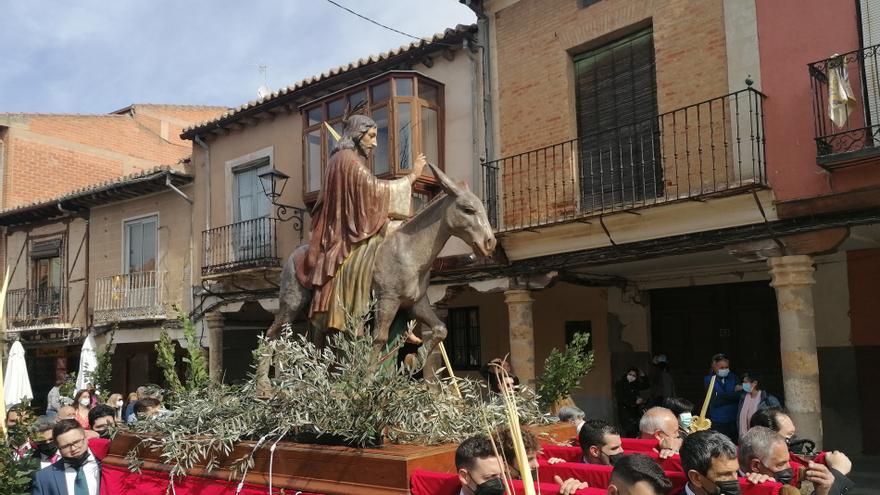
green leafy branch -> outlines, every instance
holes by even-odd
[[[543,374],[537,379],[537,389],[542,409],[548,410],[559,400],[569,396],[571,391],[579,386],[580,379],[591,371],[593,364],[593,351],[587,351],[590,337],[589,333],[581,332],[575,334],[570,344],[561,353],[557,348],[552,349],[545,361]]]

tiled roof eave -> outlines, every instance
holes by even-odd
[[[143,172],[81,189],[56,198],[18,207],[0,212],[0,226],[13,226],[54,219],[87,210],[93,207],[134,198],[165,190],[168,182],[178,187],[192,182],[192,176],[165,166]]]
[[[265,100],[249,102],[216,119],[189,127],[181,133],[180,138],[191,140],[197,136],[219,130],[246,118],[255,116],[275,108],[294,102],[299,98],[326,88],[346,84],[352,81],[379,74],[391,70],[409,60],[419,61],[426,54],[447,49],[476,32],[476,25],[459,25],[433,37],[416,42],[407,47],[372,56],[347,64],[281,89]]]

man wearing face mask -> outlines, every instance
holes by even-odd
[[[57,461],[60,457],[57,452],[57,448],[53,440],[53,435],[52,431],[55,423],[52,419],[47,416],[39,416],[31,427],[31,444],[33,455],[39,457],[40,465],[40,469],[44,468]]]
[[[620,434],[614,426],[603,420],[596,419],[585,422],[579,433],[579,443],[582,450],[584,463],[604,465],[615,465],[624,455]]]
[[[657,463],[648,456],[641,454],[631,454],[623,457],[614,466],[607,490],[607,495],[662,495],[668,493],[672,486],[671,482]]]
[[[790,457],[786,443],[783,437],[769,428],[761,427],[753,427],[741,438],[739,453],[740,466],[745,473],[758,473],[771,476],[777,481],[784,484],[791,484],[794,478],[794,473],[789,461]],[[815,495],[833,495],[840,494],[839,490],[831,491],[836,477],[827,466],[810,461],[803,478],[813,483],[815,490]]]
[[[455,463],[457,472],[461,485],[460,495],[503,495],[505,490],[501,477],[502,473],[500,461],[495,455],[491,442],[486,436],[478,435],[466,440],[460,444],[455,453]]]
[[[690,434],[683,444],[681,451],[681,463],[687,477],[687,483],[685,489],[686,495],[739,495],[741,489],[738,475],[739,467],[736,447],[728,437],[718,432],[707,430]],[[757,473],[753,473],[748,476],[749,482],[756,483],[772,481],[771,477]]]
[[[678,453],[681,447],[682,441],[679,431],[679,425],[678,420],[674,414],[668,409],[661,407],[654,407],[646,411],[639,422],[640,438],[645,439],[656,439],[659,443],[659,454],[662,459],[666,459]]]
[[[95,437],[105,438],[110,439],[111,429],[116,427],[115,409],[104,404],[100,404],[89,410],[89,422],[91,430],[87,432],[87,437],[94,437],[88,433],[93,433]]]
[[[741,383],[736,374],[731,372],[729,358],[724,354],[720,353],[713,356],[711,368],[712,372],[704,378],[704,386],[707,390],[713,374],[716,378],[711,397],[708,415],[712,423],[712,429],[723,433],[736,443],[738,436],[736,423],[737,407],[742,387]]]
[[[34,478],[32,495],[97,495],[100,482],[100,465],[88,447],[84,429],[74,420],[60,420],[53,428],[52,433],[62,459],[37,472]]]

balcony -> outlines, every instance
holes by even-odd
[[[252,269],[275,267],[280,266],[277,250],[276,233],[276,219],[263,217],[244,221],[208,230],[203,232],[203,253],[202,276],[210,276]]]
[[[880,44],[807,64],[811,82],[817,153],[817,163],[827,170],[831,170],[857,164],[861,159],[875,155],[880,149],[880,85],[880,68],[878,64]],[[848,95],[848,104],[841,102],[841,95]],[[831,100],[838,102],[832,107]]]
[[[629,211],[685,200],[700,200],[715,195],[727,195],[766,185],[763,114],[763,94],[753,88],[749,88],[659,115],[654,118],[494,161],[484,164],[484,196],[490,220],[498,232],[523,230],[570,221],[586,221],[588,217],[622,211]]]
[[[128,321],[165,319],[166,315],[166,309],[163,300],[166,272],[148,271],[97,278],[95,285],[95,297],[93,311],[93,319],[96,324],[104,324]]]
[[[67,287],[49,287],[34,289],[19,289],[9,290],[6,297],[6,317],[10,327],[18,328],[51,326],[68,323],[66,306],[68,291]]]

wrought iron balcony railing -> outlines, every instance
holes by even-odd
[[[851,159],[857,153],[870,153],[880,150],[880,60],[880,44],[807,64],[811,81],[813,110],[815,118],[815,135],[818,161],[821,166]]]
[[[512,231],[580,219],[599,214],[636,209],[680,200],[701,198],[710,195],[732,194],[745,188],[766,186],[763,114],[763,94],[751,87],[743,90],[659,115],[654,118],[494,161],[484,164],[484,195],[490,220],[498,231]]]
[[[66,307],[68,288],[64,287],[46,287],[34,289],[19,289],[9,290],[6,297],[6,312],[7,322],[13,327],[23,327],[54,324],[67,322]]]
[[[239,271],[244,269],[279,266],[279,259],[277,253],[276,230],[276,219],[263,217],[244,221],[208,230],[203,232],[203,240],[204,258],[202,268],[202,275],[209,275]]]
[[[96,324],[136,320],[164,318],[166,314],[166,307],[164,299],[164,292],[166,272],[152,271],[147,271],[97,278],[95,285],[95,297],[93,311],[93,318]]]

